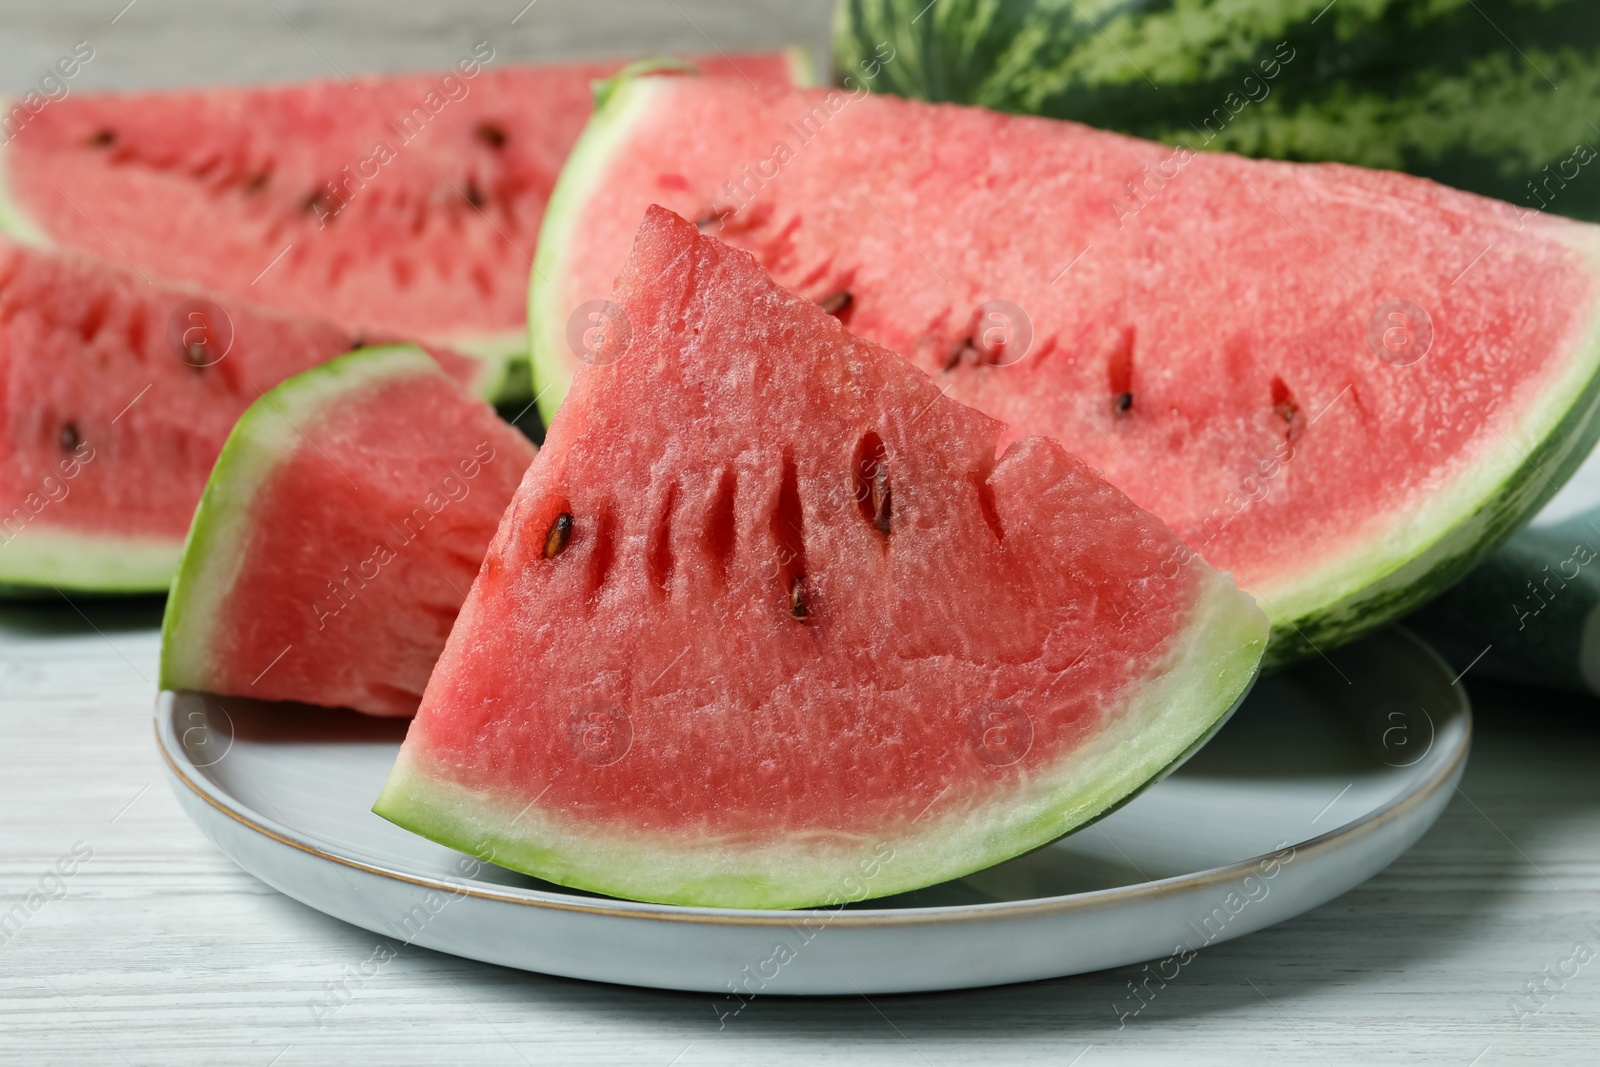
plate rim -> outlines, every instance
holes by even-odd
[[[238,801],[201,775],[199,783],[184,770],[164,735],[164,708],[173,708],[178,690],[158,690],[152,719],[156,745],[172,777],[221,814],[249,830],[311,856],[371,875],[435,891],[500,903],[639,921],[659,921],[735,926],[789,926],[800,918],[829,913],[829,925],[868,928],[997,922],[1117,906],[1237,881],[1280,852],[1275,850],[1222,866],[1123,886],[1023,900],[904,908],[821,908],[770,910],[717,908],[570,896],[541,890],[500,891],[481,888],[481,884],[408,873],[349,855],[342,855],[297,836],[291,827],[276,827],[268,817],[239,803],[237,810],[224,801]],[[1314,854],[1360,839],[1396,821],[1457,777],[1471,751],[1474,727],[1470,699],[1464,689],[1451,682],[1455,699],[1450,719],[1462,722],[1462,736],[1454,754],[1433,772],[1381,806],[1348,823],[1283,847]],[[1447,675],[1450,665],[1429,644],[1401,626],[1379,631],[1400,638]]]

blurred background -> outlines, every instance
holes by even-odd
[[[508,61],[598,58],[655,50],[672,53],[806,45],[820,63],[826,52],[831,4],[826,0],[750,0],[737,6],[693,0],[615,0],[603,4],[573,0],[455,0],[447,5],[404,0],[331,4],[289,0],[139,0],[26,2],[7,0],[0,7],[0,93],[24,92],[71,44],[84,39],[95,47],[96,57],[74,81],[73,90],[154,88],[220,83],[274,83],[351,73],[441,69],[485,39]]]

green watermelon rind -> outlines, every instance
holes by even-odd
[[[1337,647],[1419,606],[1460,578],[1541,507],[1600,437],[1600,306],[1591,309],[1589,331],[1569,355],[1562,377],[1541,393],[1542,402],[1516,425],[1496,425],[1497,432],[1531,443],[1521,448],[1511,440],[1458,481],[1455,493],[1439,499],[1425,524],[1404,515],[1405,529],[1390,528],[1334,566],[1320,569],[1313,583],[1251,590],[1275,624],[1267,666],[1280,666]],[[582,135],[555,186],[541,235],[529,300],[530,347],[542,415],[549,421],[566,395],[576,358],[567,352],[557,287],[568,242],[594,187],[638,117],[647,113],[661,85],[638,79],[619,86]],[[1600,280],[1600,243],[1586,236],[1569,238],[1596,278]],[[1566,223],[1552,233],[1568,232]]]
[[[528,307],[528,344],[539,411],[547,426],[551,422],[570,388],[574,356],[565,346],[565,319],[561,312],[561,296],[553,280],[561,276],[561,261],[582,208],[587,202],[593,179],[604,169],[618,145],[631,130],[633,118],[664,79],[637,77],[618,80],[607,92],[604,104],[598,107],[570,153],[549,198],[541,225],[530,283]]]
[[[322,414],[348,397],[380,383],[418,375],[437,376],[446,383],[450,379],[424,351],[410,344],[360,348],[285,380],[258,398],[237,421],[216,461],[197,508],[172,579],[163,619],[159,684],[162,689],[204,689],[210,674],[209,652],[218,630],[216,623],[223,602],[250,551],[256,520],[252,504],[273,473],[308,440],[303,431]]]
[[[1253,685],[1268,638],[1268,621],[1225,577],[1207,569],[1198,579],[1196,605],[1161,662],[1128,686],[1102,719],[1110,724],[1046,772],[1023,778],[977,805],[941,813],[937,802],[878,835],[810,833],[767,843],[701,840],[686,844],[644,833],[585,828],[520,800],[501,801],[483,790],[468,788],[403,751],[373,810],[392,822],[452,848],[556,884],[617,897],[678,905],[762,910],[805,907],[887,896],[963,876],[1038,848],[1104,816],[1182,762],[1233,713]]]
[[[592,84],[594,108],[599,109],[604,107],[617,87],[635,78],[658,74],[681,74],[696,75],[700,73],[700,68],[688,60],[670,56],[650,56],[633,61],[611,76],[595,80]]]
[[[790,46],[783,50],[791,83],[797,87],[812,87],[820,84],[819,74],[810,51],[802,46]]]
[[[1476,464],[1452,496],[1439,502],[1438,511],[1448,510],[1448,520],[1430,523],[1432,532],[1414,536],[1409,550],[1395,551],[1395,537],[1383,535],[1369,551],[1352,556],[1342,575],[1303,590],[1258,595],[1274,622],[1274,640],[1266,660],[1269,667],[1285,664],[1339,646],[1415,609],[1457,582],[1535,514],[1573,473],[1600,439],[1600,303],[1599,299],[1588,315],[1588,326],[1567,361],[1563,376],[1540,392],[1542,403],[1517,425],[1505,426],[1491,414],[1485,416],[1503,444],[1493,456]],[[1600,237],[1585,236],[1571,242],[1600,285]]]
[[[49,504],[40,516],[8,539],[0,536],[0,598],[26,598],[50,591],[116,595],[165,592],[183,549],[181,539],[132,536],[109,531],[93,532],[50,525]]]
[[[594,108],[599,109],[604,107],[617,87],[637,78],[660,74],[701,74],[701,68],[691,60],[669,55],[652,55],[634,60],[610,76],[594,80],[592,84]],[[800,46],[790,46],[781,50],[790,84],[797,87],[808,87],[818,84],[817,70],[807,49]]]
[[[630,130],[632,110],[648,98],[650,91],[666,79],[651,77],[651,72],[665,69],[643,59],[596,87],[596,110],[568,156],[547,203],[540,230],[529,286],[527,347],[538,410],[548,426],[569,390],[575,356],[566,348],[566,322],[559,309],[562,300],[553,283],[570,234],[588,194],[590,179],[602,170],[620,140]],[[808,52],[797,47],[784,50],[792,82],[800,88],[814,84],[817,76]],[[599,300],[610,294],[596,294]]]
[[[481,368],[470,384],[471,391],[493,405],[506,406],[526,404],[533,398],[527,348],[527,330],[523,328],[494,332],[460,334],[430,342],[476,360]]]
[[[0,233],[4,233],[20,243],[41,248],[51,248],[50,240],[27,215],[10,194],[11,184],[9,175],[10,150],[0,142]],[[0,97],[0,115],[9,113],[12,102]]]

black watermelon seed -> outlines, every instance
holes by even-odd
[[[1291,390],[1281,377],[1274,377],[1270,382],[1273,411],[1289,426],[1291,433],[1296,429],[1295,421],[1299,413],[1299,408]]]
[[[818,301],[819,307],[829,315],[838,316],[852,305],[853,297],[849,291],[841,290],[828,294]]]
[[[475,134],[480,141],[493,148],[500,149],[505,145],[507,137],[503,128],[497,124],[490,122],[482,122],[476,127]]]
[[[108,147],[115,144],[117,137],[115,131],[109,128],[102,128],[90,137],[89,144],[94,147]]]
[[[1286,423],[1285,439],[1292,442],[1297,439],[1306,428],[1306,424],[1300,417],[1300,408],[1291,400],[1285,400],[1274,405],[1274,411]]]
[[[873,472],[871,488],[874,518],[874,526],[882,533],[889,534],[891,525],[891,492],[887,464],[880,461]]]
[[[562,512],[556,518],[551,525],[547,533],[544,551],[545,558],[552,559],[562,553],[569,543],[573,527],[573,516],[568,512]]]
[[[469,180],[464,194],[467,201],[475,208],[481,208],[485,202],[483,194],[475,182]]]
[[[720,223],[733,213],[731,208],[719,207],[708,211],[700,216],[695,221],[696,228],[703,231]]]
[[[74,422],[65,423],[60,432],[59,440],[62,451],[74,452],[81,442],[80,433]]]
[[[1125,391],[1120,393],[1114,398],[1113,403],[1117,412],[1121,413],[1125,413],[1129,411],[1133,404],[1133,393]]]
[[[805,620],[809,614],[804,588],[804,577],[795,578],[790,590],[789,605],[789,610],[793,618],[800,620]]]
[[[969,352],[976,353],[976,349],[968,337],[952,348],[945,359],[942,370],[948,372],[954,369]]]

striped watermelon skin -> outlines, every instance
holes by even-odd
[[[1075,120],[1172,144],[1299,161],[1336,161],[1406,171],[1534,209],[1595,221],[1600,215],[1600,130],[1600,6],[1589,0],[1255,0],[1236,2],[1161,0],[904,0],[840,0],[834,13],[837,76],[877,91]]]

